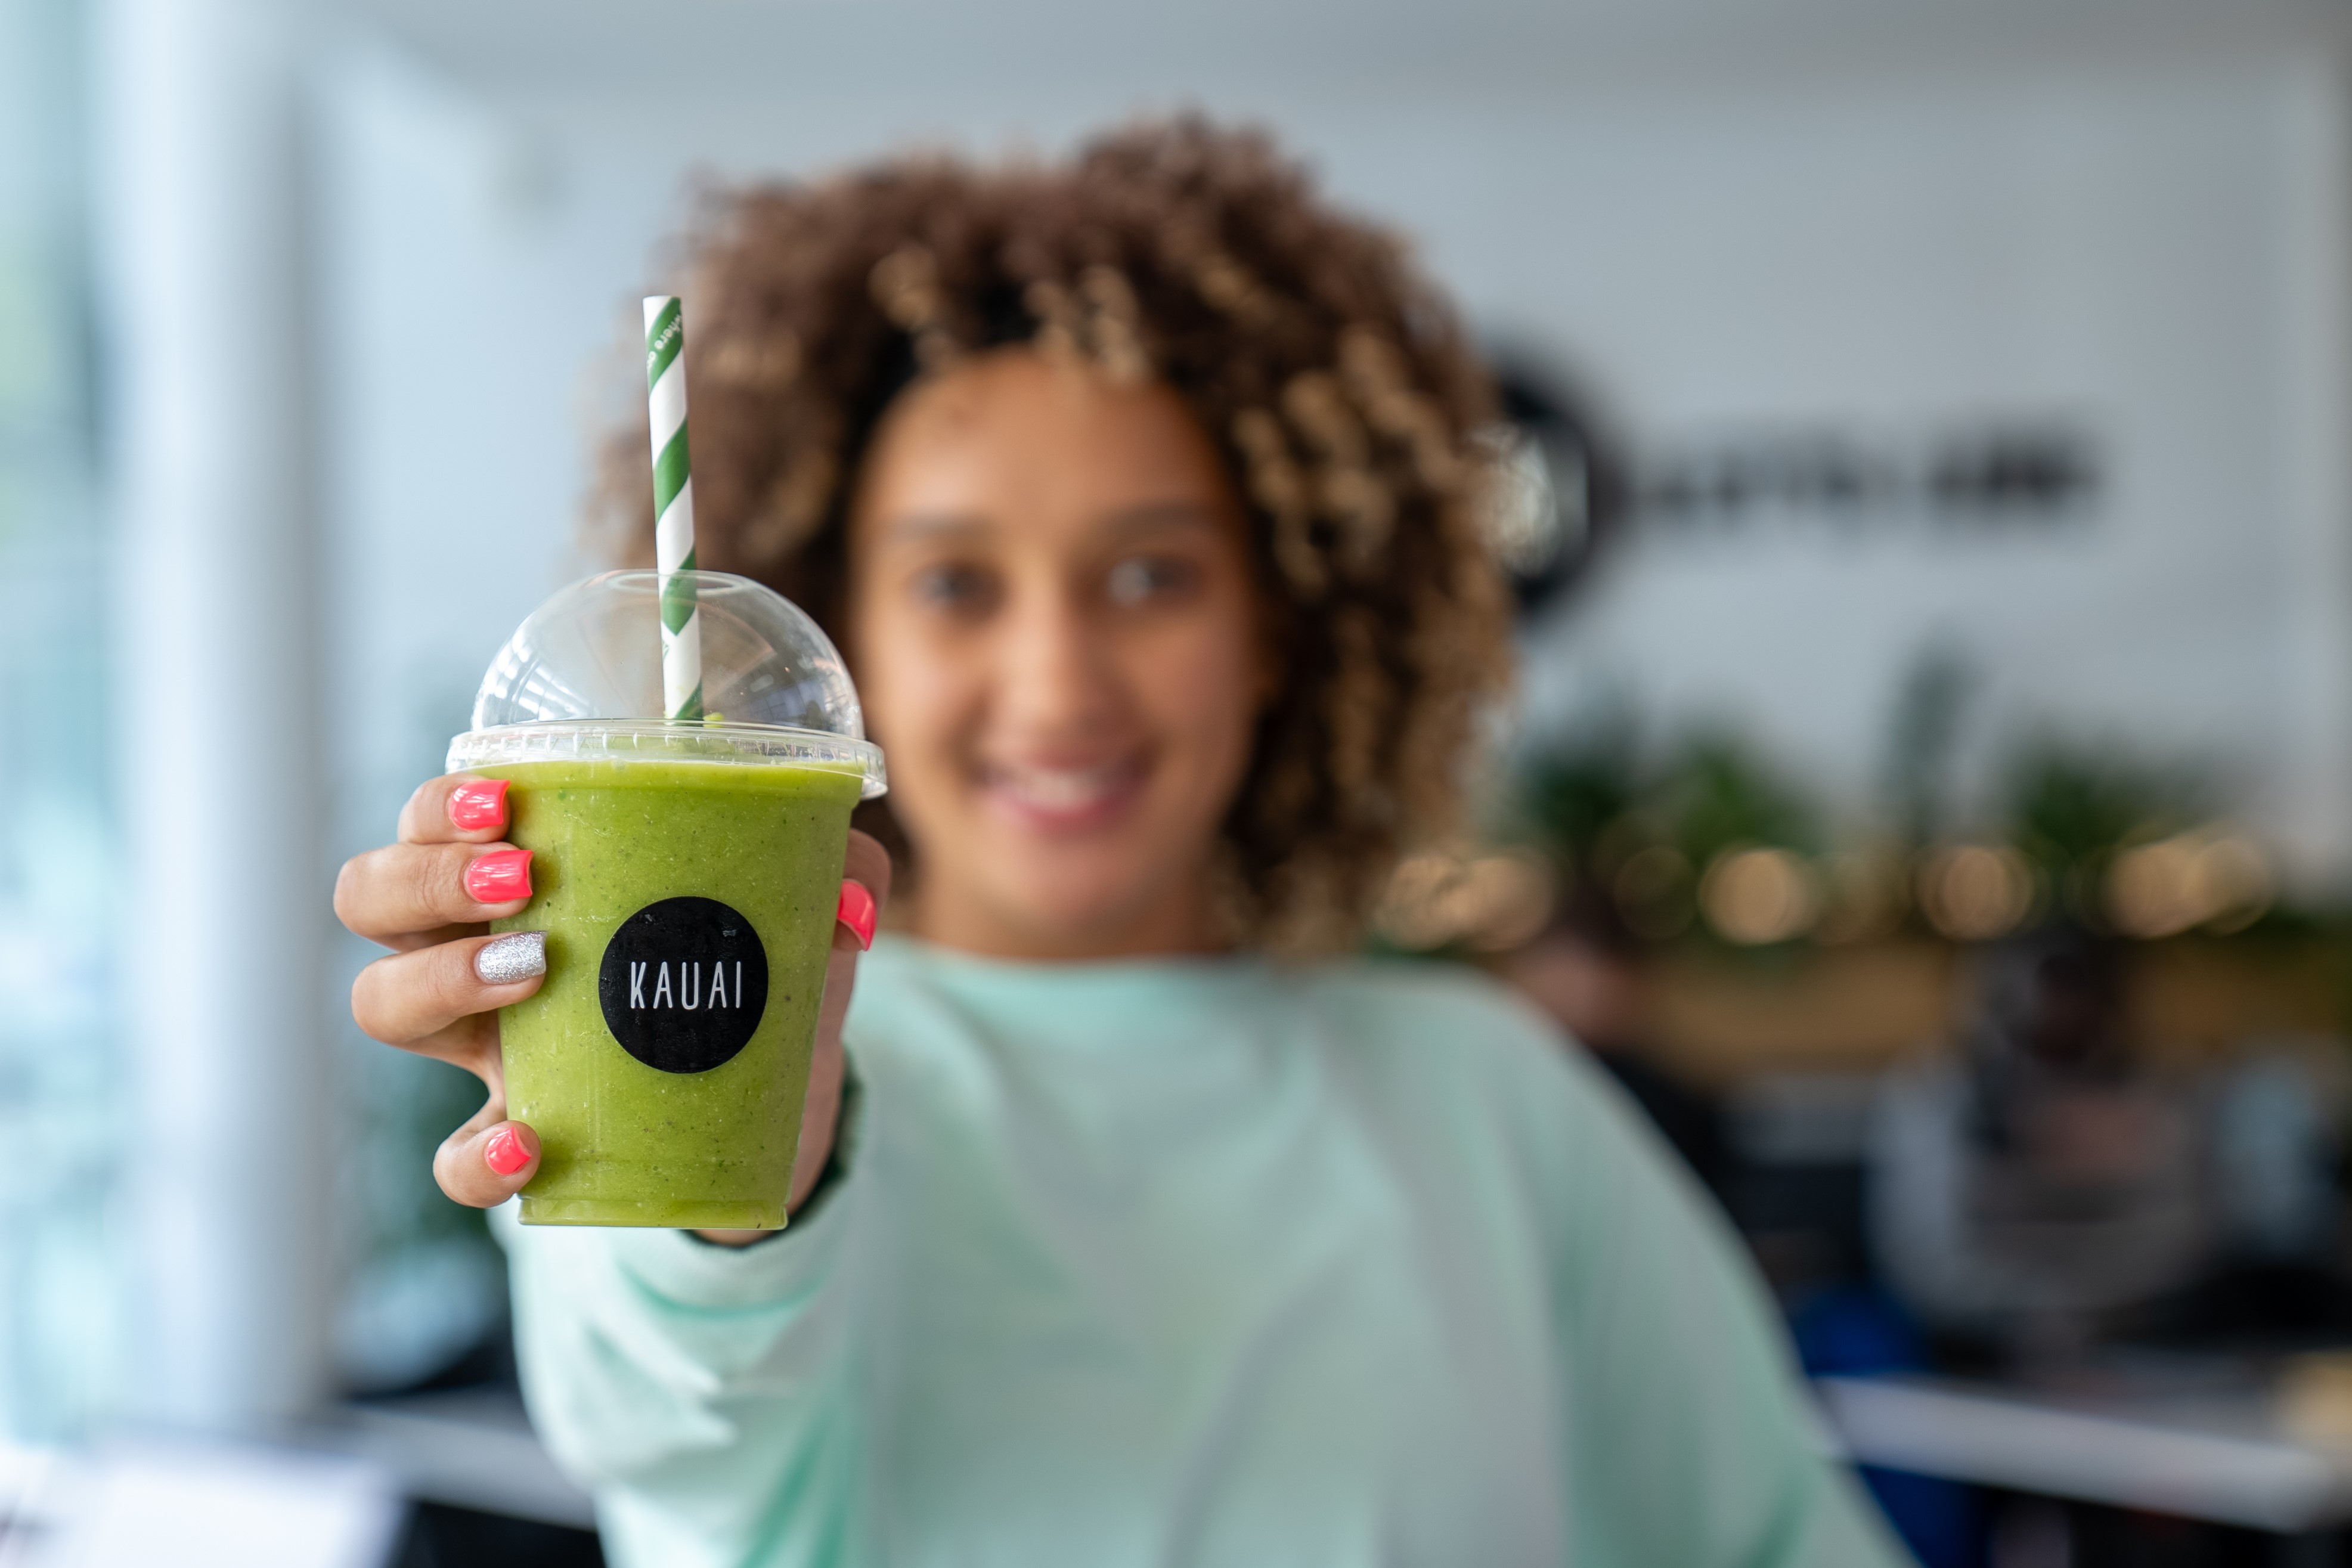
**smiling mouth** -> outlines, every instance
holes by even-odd
[[[1082,766],[989,765],[982,769],[981,790],[992,806],[1024,826],[1055,832],[1074,832],[1103,826],[1122,816],[1139,796],[1150,769],[1145,760],[1139,756]]]

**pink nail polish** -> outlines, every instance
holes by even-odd
[[[532,852],[520,849],[496,850],[475,858],[465,868],[463,885],[469,897],[483,904],[503,903],[533,896],[529,869]]]
[[[848,928],[857,940],[861,950],[870,949],[878,916],[878,909],[873,895],[864,885],[854,880],[845,880],[841,886],[836,915],[837,921]]]
[[[471,831],[504,825],[507,820],[505,801],[509,781],[490,780],[467,784],[454,790],[448,797],[446,807],[449,819],[459,830]]]
[[[528,1164],[536,1153],[536,1150],[526,1145],[526,1141],[514,1124],[505,1124],[494,1131],[485,1143],[484,1157],[489,1167],[499,1175],[511,1175]]]

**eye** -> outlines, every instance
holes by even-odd
[[[976,614],[985,609],[993,599],[995,585],[992,576],[983,569],[963,563],[942,563],[923,568],[914,574],[911,586],[915,598],[928,606],[956,614]]]
[[[1111,603],[1121,607],[1138,605],[1179,595],[1192,585],[1197,574],[1190,563],[1167,557],[1139,556],[1124,559],[1112,567],[1106,580],[1106,593]]]

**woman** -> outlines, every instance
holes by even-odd
[[[625,1563],[1567,1562],[1587,1564],[1878,1564],[1895,1555],[1845,1480],[1815,1453],[1777,1328],[1726,1231],[1590,1068],[1494,987],[1450,970],[1340,960],[1398,847],[1444,828],[1473,714],[1505,668],[1505,614],[1472,509],[1486,388],[1453,316],[1384,235],[1329,212],[1263,141],[1188,122],[1110,136],[1060,167],[899,162],[812,187],[758,187],[719,200],[696,245],[688,300],[702,562],[771,582],[826,622],[849,658],[894,784],[876,832],[898,844],[904,884],[848,1009],[852,970],[892,878],[881,844],[856,835],[788,1230],[776,1235],[508,1229],[525,1387],[550,1447],[595,1489],[609,1551]],[[371,1035],[474,1069],[491,1099],[439,1152],[436,1174],[458,1202],[496,1205],[530,1180],[536,1138],[502,1116],[494,1008],[531,994],[530,944],[480,936],[481,922],[528,908],[494,790],[444,778],[417,791],[395,844],[352,861],[337,893],[345,921],[397,951],[360,977],[353,1010]],[[641,426],[614,437],[608,490],[635,540],[646,515]]]

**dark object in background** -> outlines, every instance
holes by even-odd
[[[1724,1155],[1719,1117],[1714,1100],[1637,1054],[1622,1051],[1595,1051],[1596,1058],[1640,1106],[1661,1132],[1708,1188],[1721,1194],[1724,1179]]]
[[[1506,977],[1582,1044],[1643,1110],[1659,1131],[1711,1190],[1722,1191],[1725,1147],[1719,1109],[1712,1097],[1658,1066],[1642,1037],[1640,1008],[1644,952],[1611,900],[1587,883],[1574,889],[1549,926],[1508,960]]]
[[[604,1560],[597,1536],[593,1532],[427,1502],[415,1505],[399,1548],[390,1559],[390,1568],[604,1568]]]
[[[2344,1561],[2340,1536],[2282,1536],[2144,1511],[2007,1493],[1987,1493],[1992,1562],[2017,1561],[2063,1563],[2072,1568],[2283,1568],[2291,1564],[2333,1564]]]
[[[1952,1054],[1927,1057],[1889,1075],[1877,1103],[1871,1174],[1872,1234],[1877,1263],[1907,1308],[1939,1329],[1992,1334],[2021,1363],[2066,1361],[2080,1353],[2099,1316],[2177,1289],[2195,1275],[2210,1241],[2199,1100],[2187,1087],[2147,1069],[2130,1038],[2115,944],[2079,929],[2054,926],[2005,942],[1982,953],[1971,1018],[1959,1027]]]
[[[2050,926],[1984,951],[1970,1017],[1945,1056],[1925,1056],[1887,1076],[1875,1105],[1870,1195],[1875,1260],[1907,1307],[1941,1331],[1991,1339],[2021,1369],[2074,1361],[2102,1339],[2168,1340],[2205,1348],[2301,1346],[2339,1335],[2352,1306],[2336,1254],[2341,1217],[2334,1114],[2314,1072],[2289,1051],[2250,1050],[2192,1073],[2167,1069],[2139,1050],[2125,994],[2121,944],[2077,927]]]
[[[1506,356],[1497,356],[1494,379],[1511,444],[1497,455],[1505,465],[1507,479],[1494,521],[1497,555],[1504,566],[1524,621],[1566,597],[1622,528],[1630,491],[1625,465],[1602,433],[1588,404],[1550,379]]]
[[[1679,531],[1722,533],[1767,522],[1808,521],[1850,533],[1860,527],[1985,531],[2076,526],[2095,517],[2104,487],[2104,464],[2095,436],[2062,422],[1966,424],[1899,443],[1835,426],[1738,430],[1652,454],[1644,466],[1634,503],[1647,522]]]
[[[2118,1314],[2107,1329],[2117,1342],[2194,1351],[2274,1352],[2284,1350],[2337,1349],[2352,1339],[2352,1286],[2335,1267],[2308,1259],[2234,1260],[2177,1291]]]
[[[2021,1112],[2036,1093],[2077,1086],[2105,1088],[2125,1083],[2134,1073],[2126,1040],[2120,960],[2116,945],[2074,928],[2056,927],[2011,940],[1988,953],[1977,1025],[1965,1040],[1975,1081],[1969,1132],[1980,1147],[2006,1153],[2020,1143]]]
[[[1785,1304],[1792,1337],[1807,1376],[1863,1376],[1922,1372],[1929,1368],[1928,1349],[1916,1326],[1884,1291],[1864,1280],[1817,1288]],[[1857,1475],[1923,1568],[1979,1568],[1986,1560],[1985,1513],[1977,1489],[1950,1480],[1858,1465]]]
[[[442,1503],[413,1501],[398,1547],[387,1560],[386,1568],[603,1568],[604,1560],[597,1534],[588,1531]],[[436,1372],[403,1387],[368,1391],[373,1399],[389,1399],[396,1408],[402,1397],[459,1391],[494,1395],[502,1394],[520,1403],[520,1384],[510,1326],[503,1314],[477,1342]]]

